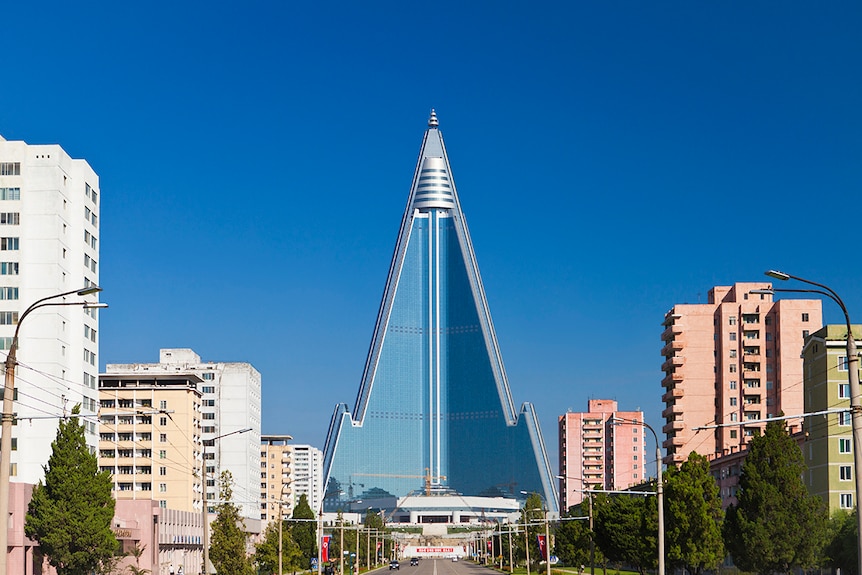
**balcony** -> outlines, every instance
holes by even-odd
[[[683,389],[681,386],[677,385],[667,391],[662,397],[662,401],[666,403],[670,400],[681,399],[685,394]]]
[[[673,421],[664,425],[662,428],[663,433],[667,434],[673,432],[682,431],[684,428],[684,421]]]
[[[678,340],[668,342],[661,350],[661,355],[665,356],[669,356],[673,355],[673,352],[680,351],[684,348],[683,342]]]
[[[664,341],[667,341],[676,337],[683,333],[681,326],[677,325],[671,325],[666,328],[663,332],[660,338]]]
[[[685,358],[681,356],[674,356],[670,357],[662,364],[661,369],[666,372],[671,369],[675,369],[683,366],[685,362]]]
[[[665,408],[662,412],[662,417],[666,419],[666,418],[678,415],[682,415],[683,413],[682,407],[677,405],[673,405]]]
[[[684,379],[683,375],[679,373],[672,373],[667,375],[662,379],[661,383],[663,387],[669,387],[681,383]]]

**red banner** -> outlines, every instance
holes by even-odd
[[[381,548],[382,544],[381,540],[376,543],[376,550],[379,552]]]
[[[330,536],[322,536],[321,543],[321,563],[329,563],[329,550]]]
[[[492,553],[493,551],[492,545],[492,541],[490,538],[487,542],[487,548],[489,553]]]
[[[537,539],[540,555],[542,559],[547,561],[548,557],[547,556],[547,547],[544,535],[537,535]]]

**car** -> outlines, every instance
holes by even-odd
[[[400,570],[400,565],[398,561],[396,560],[392,560],[389,564],[389,570]]]
[[[458,562],[459,559],[458,556],[453,556],[451,560],[453,561],[451,562]]]
[[[410,559],[410,565],[413,566],[418,566],[419,562],[419,559],[415,557]]]

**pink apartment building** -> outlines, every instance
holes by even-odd
[[[644,441],[645,437],[643,426],[630,424],[614,425],[612,420],[616,418],[624,420],[643,422],[643,413],[639,411],[618,411],[617,401],[605,399],[588,400],[588,412],[570,412],[558,417],[560,460],[560,511],[564,512],[584,499],[584,489],[623,489],[643,482],[646,476],[645,469],[649,458]]]
[[[712,287],[706,304],[677,304],[665,315],[663,336],[663,403],[665,463],[669,465],[682,463],[692,451],[714,458],[735,453],[766,425],[762,420],[782,414],[789,415],[803,412],[803,366],[801,356],[804,337],[822,326],[821,301],[808,299],[785,299],[775,302],[772,295],[750,292],[773,287],[767,281]],[[733,425],[717,428],[708,427],[720,423]]]

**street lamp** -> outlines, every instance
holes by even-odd
[[[587,494],[589,498],[588,517],[589,521],[590,541],[590,575],[594,575],[594,553],[595,549],[593,527],[593,494],[592,490],[586,488],[586,480],[583,478],[567,476],[557,475],[557,478],[564,481],[567,479],[577,479],[581,480],[583,489],[580,491],[584,494]]]
[[[764,275],[777,280],[786,281],[792,279],[821,289],[787,289],[773,288],[769,290],[751,290],[755,293],[790,292],[809,293],[816,293],[826,296],[838,304],[844,315],[847,329],[846,344],[848,379],[850,390],[850,405],[853,445],[855,485],[855,493],[857,512],[857,573],[862,573],[862,513],[858,512],[862,495],[862,395],[860,389],[857,348],[848,311],[843,301],[834,290],[823,284],[779,271],[775,270],[767,270]]]
[[[619,423],[631,425],[639,425],[649,430],[655,438],[656,447],[657,489],[656,487],[658,514],[658,566],[657,575],[665,575],[665,555],[664,551],[665,535],[664,519],[663,496],[662,463],[661,450],[657,435],[654,429],[644,421],[617,417],[612,418],[613,423]]]
[[[6,575],[7,567],[8,531],[9,498],[11,467],[12,426],[14,418],[13,405],[15,368],[17,364],[17,354],[19,330],[24,319],[33,311],[42,307],[61,306],[80,306],[87,309],[96,308],[105,308],[108,304],[82,301],[68,302],[56,302],[51,300],[69,295],[87,296],[100,292],[101,288],[95,285],[87,287],[48,296],[40,299],[31,304],[19,317],[12,341],[5,362],[6,369],[0,430],[0,490],[0,551],[2,555],[0,562],[0,575]]]
[[[209,562],[209,536],[208,513],[208,506],[206,486],[206,479],[207,475],[206,468],[206,458],[205,458],[207,442],[213,443],[220,439],[231,435],[245,433],[253,430],[249,427],[219,435],[207,440],[202,440],[202,471],[201,475],[202,479],[202,510],[201,510],[203,534],[203,564],[201,572],[203,575],[207,575]]]

